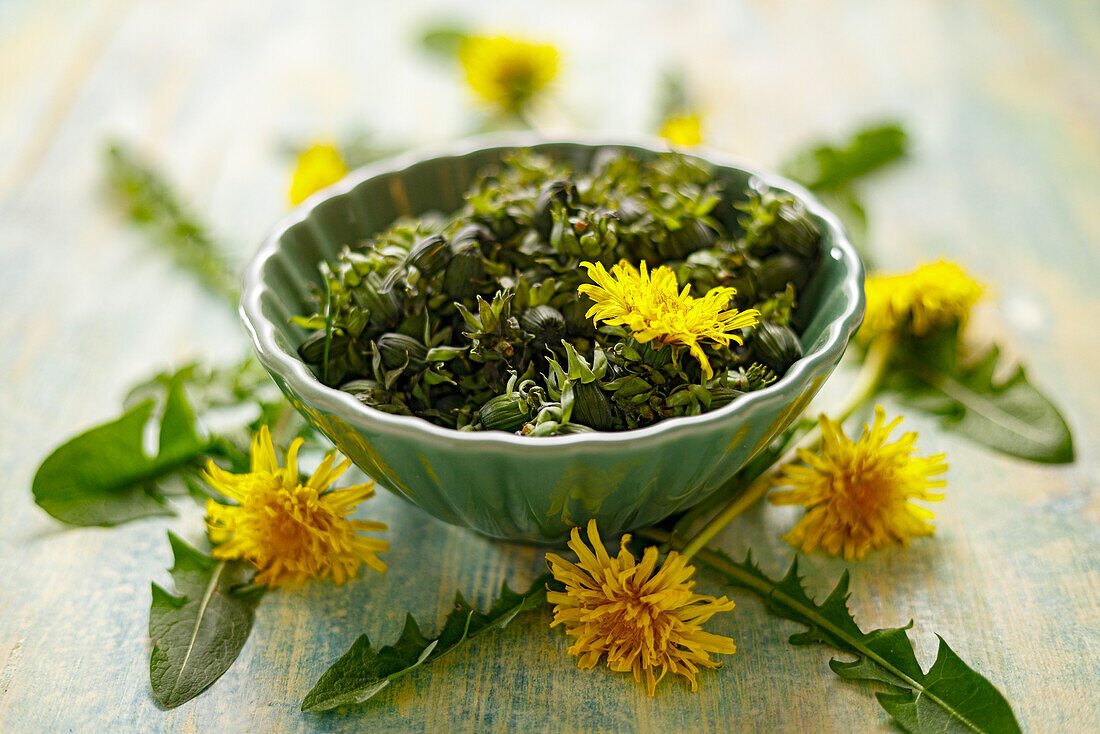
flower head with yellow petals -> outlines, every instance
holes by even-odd
[[[299,154],[289,191],[289,197],[292,204],[297,205],[314,193],[335,183],[344,177],[348,172],[347,166],[336,147],[330,144],[315,144]]]
[[[503,37],[473,37],[463,39],[458,55],[468,83],[473,92],[486,103],[507,114],[519,115],[529,102],[547,87],[558,73],[559,55],[554,45],[534,44]]]
[[[673,145],[687,147],[699,145],[702,141],[702,116],[696,112],[683,112],[669,115],[663,121],[659,134]]]
[[[917,433],[904,433],[897,442],[887,443],[891,433],[901,421],[900,417],[887,424],[884,410],[877,406],[874,424],[865,428],[857,441],[847,438],[840,424],[821,415],[822,443],[817,454],[800,449],[801,464],[787,464],[775,484],[793,488],[771,492],[768,499],[775,505],[801,505],[808,511],[784,539],[804,552],[820,550],[849,559],[864,557],[868,551],[897,543],[906,544],[911,537],[932,535],[934,528],[929,522],[934,516],[931,511],[914,504],[910,500],[940,501],[944,495],[928,491],[946,486],[944,479],[932,479],[947,470],[943,454],[923,458],[914,456]]]
[[[545,556],[554,577],[566,586],[564,592],[548,591],[547,600],[555,605],[552,626],[564,625],[568,635],[577,639],[567,652],[578,657],[579,668],[591,669],[604,657],[610,670],[632,673],[636,681],[644,683],[650,697],[667,672],[682,676],[690,682],[692,691],[697,689],[696,674],[700,669],[720,667],[710,654],[732,654],[736,648],[731,639],[703,631],[700,626],[717,613],[730,611],[735,605],[725,597],[716,598],[692,592],[694,568],[680,554],[672,551],[658,568],[658,548],[647,547],[639,564],[625,546],[631,536],[623,536],[618,556],[613,558],[607,553],[593,520],[588,523],[587,533],[591,549],[582,541],[579,528],[573,529],[568,547],[579,557],[576,565],[552,553]]]
[[[935,329],[957,324],[966,325],[972,306],[983,296],[983,286],[972,278],[959,266],[951,262],[940,261],[920,266],[914,272],[887,276],[871,276],[865,284],[867,308],[860,336],[865,339],[881,334],[905,329],[917,337],[925,336]]]
[[[607,272],[602,263],[582,262],[594,284],[582,284],[577,291],[595,301],[585,316],[608,324],[626,326],[640,344],[655,341],[660,345],[686,346],[699,363],[707,380],[713,376],[713,371],[700,343],[706,341],[726,347],[732,341],[742,344],[742,339],[734,331],[757,324],[760,313],[755,309],[741,311],[728,307],[737,290],[731,287],[714,287],[701,298],[689,296],[690,284],[679,290],[675,275],[669,267],[661,266],[650,272],[643,260],[639,269],[623,260]]]
[[[347,460],[335,466],[335,452],[329,452],[315,472],[304,484],[300,482],[297,467],[297,454],[303,442],[301,438],[295,440],[288,449],[285,467],[280,469],[269,430],[264,425],[253,438],[251,449],[251,470],[244,474],[234,474],[209,463],[203,476],[211,487],[237,503],[231,506],[208,500],[206,521],[215,559],[247,560],[259,570],[255,582],[271,587],[301,583],[310,578],[330,577],[339,585],[354,575],[363,564],[381,573],[387,567],[376,555],[389,549],[388,541],[357,534],[362,530],[386,530],[384,523],[347,519],[358,504],[373,494],[373,483],[353,486],[339,490],[325,491],[351,464]]]

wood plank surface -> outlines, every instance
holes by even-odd
[[[389,574],[268,594],[240,659],[212,690],[172,712],[157,707],[148,688],[148,582],[168,582],[166,527],[194,541],[202,534],[199,513],[186,505],[178,519],[141,521],[118,529],[64,529],[33,505],[28,488],[35,466],[61,439],[116,414],[125,387],[153,371],[197,357],[233,360],[248,348],[235,314],[179,273],[104,202],[101,151],[112,135],[132,142],[158,160],[242,262],[286,208],[284,143],[368,126],[386,143],[417,144],[462,136],[477,120],[457,73],[417,52],[416,32],[443,8],[479,27],[547,39],[559,45],[566,63],[550,122],[565,127],[639,132],[651,128],[659,72],[677,63],[701,92],[712,145],[770,165],[800,144],[884,117],[902,119],[915,139],[912,161],[866,184],[872,241],[882,263],[900,269],[940,255],[958,260],[994,287],[996,300],[977,321],[1025,357],[1031,377],[1063,406],[1077,438],[1078,460],[1072,467],[1040,467],[996,456],[910,416],[924,452],[947,452],[951,469],[935,537],[855,563],[811,556],[805,566],[819,592],[850,568],[856,617],[865,627],[915,623],[912,635],[923,663],[931,663],[937,632],[1006,694],[1027,731],[1094,732],[1100,719],[1100,464],[1097,454],[1100,408],[1100,11],[1094,2],[875,0],[732,2],[427,2],[152,0],[6,0],[0,4],[0,586],[0,732],[615,731],[877,731],[891,728],[869,688],[839,681],[827,668],[828,652],[787,646],[793,627],[768,616],[754,599],[737,594],[738,608],[711,625],[740,647],[720,671],[702,675],[698,694],[672,682],[654,700],[620,674],[577,671],[547,613],[536,614],[392,686],[364,709],[324,716],[300,714],[299,701],[319,675],[364,630],[377,642],[395,638],[406,610],[430,625],[439,623],[456,590],[484,606],[503,578],[523,586],[544,566],[540,549],[492,543],[383,494],[362,507],[361,515],[390,523]],[[778,538],[797,517],[789,508],[756,507],[720,536],[720,545],[737,556],[751,546],[771,572],[786,566],[793,552]]]

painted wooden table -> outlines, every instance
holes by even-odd
[[[210,692],[171,712],[155,706],[147,681],[149,581],[168,582],[166,527],[195,541],[202,531],[197,509],[184,506],[178,519],[141,521],[118,529],[64,529],[31,504],[29,486],[35,464],[63,437],[116,414],[124,387],[158,369],[201,356],[229,362],[247,349],[236,316],[174,268],[104,202],[101,149],[111,135],[132,141],[160,163],[242,261],[284,209],[288,161],[279,153],[284,143],[367,125],[385,141],[419,144],[462,135],[475,119],[455,71],[417,54],[415,35],[439,4],[196,0],[4,0],[0,5],[0,651],[0,732],[199,731],[875,731],[890,727],[868,688],[839,681],[827,668],[828,652],[787,646],[792,626],[772,618],[749,596],[712,627],[736,639],[740,650],[693,695],[677,681],[652,698],[619,674],[575,669],[565,636],[538,613],[391,687],[363,709],[336,715],[302,715],[297,704],[319,674],[365,630],[378,642],[395,637],[406,609],[430,626],[438,622],[457,589],[484,605],[503,578],[523,586],[543,565],[535,548],[496,544],[441,523],[384,493],[361,511],[390,524],[389,574],[267,595],[240,660]],[[466,1],[452,11],[475,24],[547,38],[560,45],[566,61],[555,124],[636,132],[650,127],[658,72],[678,63],[701,92],[712,144],[769,164],[805,140],[843,134],[864,121],[886,116],[903,119],[916,139],[911,162],[868,183],[871,237],[882,262],[899,269],[936,256],[954,257],[994,286],[997,306],[978,319],[1025,356],[1032,376],[1063,406],[1076,433],[1079,458],[1073,467],[1045,468],[997,457],[912,416],[926,452],[947,451],[952,468],[935,538],[853,564],[813,556],[805,564],[819,592],[850,567],[857,619],[867,627],[916,622],[911,635],[927,665],[938,633],[1006,693],[1025,729],[1086,732],[1100,723],[1100,512],[1098,462],[1100,329],[1100,14],[1095,3],[1035,0],[607,3],[564,0],[537,5]],[[728,528],[719,544],[737,556],[751,546],[774,573],[793,555],[778,537],[795,519],[783,508],[759,507]]]

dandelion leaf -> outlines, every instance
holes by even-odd
[[[740,564],[720,552],[703,550],[694,558],[734,587],[745,589],[761,596],[772,613],[805,626],[806,630],[792,635],[790,642],[796,645],[823,644],[856,656],[854,661],[831,660],[830,668],[843,679],[870,681],[883,687],[875,696],[882,706],[902,729],[913,734],[960,732],[994,734],[1012,734],[1020,731],[1009,704],[991,683],[964,663],[941,638],[936,660],[926,673],[922,670],[907,632],[912,623],[900,628],[879,629],[864,633],[856,623],[848,607],[849,592],[847,571],[824,602],[818,603],[808,594],[795,562],[782,579],[773,580],[762,571],[749,554]]]
[[[106,153],[108,186],[131,221],[147,230],[154,243],[172,255],[179,265],[193,274],[211,291],[222,296],[230,303],[235,305],[239,296],[236,276],[218,246],[207,232],[205,226],[191,215],[181,203],[177,193],[162,174],[142,161],[133,150],[120,143],[108,145]]]
[[[1003,379],[997,379],[1001,361],[1000,350],[995,346],[974,362],[964,363],[959,359],[958,338],[953,330],[941,335],[902,346],[899,358],[893,361],[886,385],[910,406],[939,417],[943,426],[987,447],[1008,455],[1035,462],[1059,464],[1073,462],[1075,453],[1071,431],[1061,413],[1051,400],[1030,382],[1022,366],[1017,366]]]
[[[797,154],[782,166],[783,173],[815,191],[831,192],[841,190],[857,179],[903,157],[908,145],[907,135],[900,126],[891,123],[866,128],[856,133],[845,146],[840,148],[825,144],[816,145]]]
[[[41,464],[32,482],[32,492],[38,505],[55,518],[68,524],[84,526],[109,526],[152,515],[171,515],[162,492],[165,480],[195,465],[203,455],[207,445],[196,436],[193,414],[178,380],[168,387],[160,421],[158,454],[154,457],[147,456],[143,448],[143,439],[147,424],[153,416],[155,404],[150,399],[133,406],[118,419],[96,427],[68,441],[53,451]]]
[[[170,571],[178,594],[174,595],[153,583],[149,622],[149,632],[153,645],[150,658],[150,681],[156,699],[167,708],[173,708],[195,697],[212,685],[234,662],[248,637],[262,590],[238,591],[248,580],[252,571],[248,564],[215,560],[194,549],[172,533],[168,533],[175,561]]]
[[[548,574],[534,581],[526,592],[516,593],[503,583],[500,593],[486,613],[479,613],[459,593],[437,637],[430,639],[424,636],[412,615],[407,615],[402,633],[394,644],[375,650],[366,634],[361,635],[347,652],[325,672],[303,700],[302,711],[319,712],[363,703],[375,696],[390,683],[442,657],[483,632],[504,628],[518,615],[537,608],[545,603]]]

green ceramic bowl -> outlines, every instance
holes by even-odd
[[[705,500],[796,419],[836,366],[863,314],[863,267],[834,216],[800,186],[715,153],[697,153],[710,163],[735,198],[749,185],[785,190],[802,199],[823,233],[821,265],[803,294],[795,316],[806,354],[774,385],[739,398],[726,407],[698,416],[672,419],[638,430],[535,438],[499,432],[459,432],[413,417],[392,415],[367,407],[348,394],[322,385],[295,353],[306,332],[287,322],[291,316],[306,313],[305,299],[320,281],[318,261],[334,258],[343,245],[357,242],[385,227],[398,216],[455,210],[463,203],[462,194],[478,170],[500,161],[503,152],[523,146],[585,166],[600,148],[617,147],[648,157],[667,148],[657,141],[553,141],[517,135],[482,138],[427,152],[417,152],[365,167],[311,198],[278,225],[247,268],[240,311],[261,361],[297,410],[378,483],[439,518],[499,539],[556,542],[565,538],[570,528],[595,518],[607,537],[654,522]],[[734,225],[733,200],[723,202],[715,213],[727,226]]]

